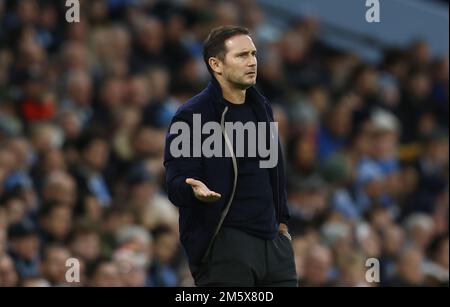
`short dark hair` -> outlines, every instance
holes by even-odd
[[[223,26],[215,28],[210,32],[208,36],[204,42],[203,49],[203,55],[204,61],[211,75],[213,76],[213,72],[207,60],[211,57],[217,57],[223,61],[226,51],[225,42],[228,39],[237,35],[249,35],[249,30],[245,27],[229,25],[230,26]]]

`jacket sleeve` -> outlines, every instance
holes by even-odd
[[[179,135],[176,133],[170,133],[170,127],[177,122],[184,122],[189,126],[190,132],[192,132],[193,122],[193,113],[185,109],[180,109],[173,118],[168,131],[166,138],[164,158],[165,175],[167,191],[169,200],[177,207],[191,207],[197,201],[192,190],[192,187],[184,182],[188,178],[193,178],[198,180],[202,180],[201,173],[201,158],[187,157],[174,157],[170,150],[170,143]],[[192,133],[190,133],[190,149],[192,149],[193,142],[192,139]]]
[[[281,146],[280,142],[278,142],[278,146],[279,154],[278,152],[279,161],[277,166],[278,168],[279,177],[279,181],[280,203],[280,210],[281,210],[278,222],[283,223],[287,225],[287,223],[290,217],[289,209],[287,205],[287,197],[286,180],[286,176],[284,164],[284,157]]]
[[[281,223],[287,224],[290,217],[289,209],[287,204],[286,173],[284,163],[284,156],[281,144],[278,137],[278,162],[276,166],[279,180],[278,181],[278,187],[280,206],[280,212],[278,218],[278,222]],[[266,105],[270,116],[270,120],[274,122],[274,118],[273,113],[271,106],[267,103]]]

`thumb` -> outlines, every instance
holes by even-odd
[[[192,178],[187,178],[185,181],[186,183],[192,186],[196,186],[198,183],[198,181]]]

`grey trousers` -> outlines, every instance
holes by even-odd
[[[293,250],[290,239],[279,233],[276,238],[272,240],[265,240],[251,235],[247,233],[234,228],[223,227],[218,234],[210,253],[207,258],[194,275],[195,284],[200,287],[206,287],[210,286],[225,287],[297,287],[297,280]]]

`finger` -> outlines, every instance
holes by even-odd
[[[197,186],[193,189],[195,189],[197,193],[200,193],[204,195],[209,195],[211,192],[208,188],[204,187],[200,186],[202,187]]]
[[[202,200],[206,202],[211,202],[216,201],[221,197],[219,197],[215,195],[210,195],[210,196],[202,198]]]
[[[217,198],[217,199],[221,197],[221,195],[217,193],[212,191],[208,191],[208,193],[206,193],[206,196],[209,197]]]
[[[221,196],[220,194],[213,192],[208,194],[208,198],[210,198],[216,200],[220,198]]]
[[[184,181],[188,184],[192,186],[195,186],[199,184],[199,181],[192,178],[188,178]]]
[[[197,195],[199,195],[201,197],[206,198],[210,196],[211,195],[207,192],[203,191],[199,191],[198,193],[197,191]]]

